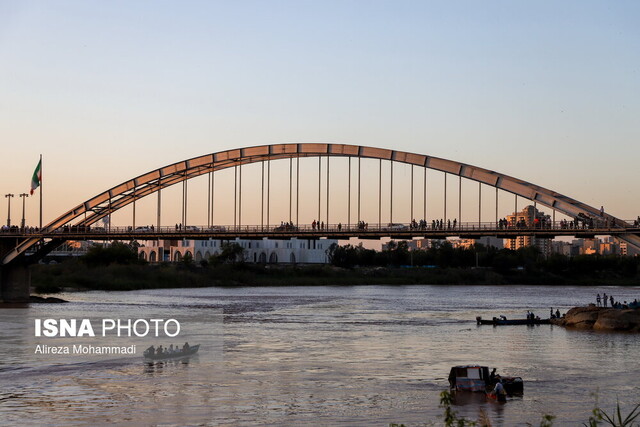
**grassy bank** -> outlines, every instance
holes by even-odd
[[[32,284],[38,293],[51,293],[66,288],[93,290],[131,290],[142,289],[221,286],[356,285],[373,285],[377,284],[394,285],[422,284],[435,285],[496,285],[519,284],[542,285],[639,285],[638,278],[587,275],[570,277],[549,273],[518,271],[499,273],[489,269],[464,268],[460,267],[433,268],[362,267],[349,269],[332,266],[267,266],[247,264],[224,264],[213,266],[190,266],[171,264],[156,265],[132,264],[89,265],[76,259],[54,265],[36,265],[32,267]]]

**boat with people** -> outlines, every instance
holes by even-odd
[[[506,401],[506,396],[523,395],[523,381],[521,377],[509,376],[503,376],[496,374],[496,367],[490,372],[488,366],[474,365],[462,365],[452,367],[448,378],[451,389],[455,391],[482,392],[486,394],[487,398],[501,402]]]
[[[187,357],[195,355],[199,351],[200,344],[190,346],[186,342],[182,349],[174,348],[172,346],[168,349],[163,349],[161,344],[157,349],[152,346],[146,349],[143,353],[144,358],[148,360],[156,361],[167,360],[173,360]]]
[[[523,319],[508,319],[504,316],[498,317],[494,317],[491,319],[484,319],[483,320],[481,316],[477,316],[476,319],[477,325],[492,325],[496,326],[509,325],[535,325],[550,324],[550,318],[539,318],[539,317]]]

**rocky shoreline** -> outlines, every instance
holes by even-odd
[[[575,307],[571,309],[562,318],[550,320],[552,324],[577,329],[586,330],[611,331],[640,332],[640,309],[619,309],[599,307],[592,304],[588,306],[584,307]]]

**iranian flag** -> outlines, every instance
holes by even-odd
[[[32,196],[35,190],[41,185],[42,177],[41,166],[42,160],[41,158],[32,176],[30,193]]]

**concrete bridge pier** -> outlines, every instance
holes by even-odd
[[[23,263],[17,263],[0,266],[0,278],[1,298],[3,303],[23,303],[29,301],[30,291],[30,271],[28,266]]]

